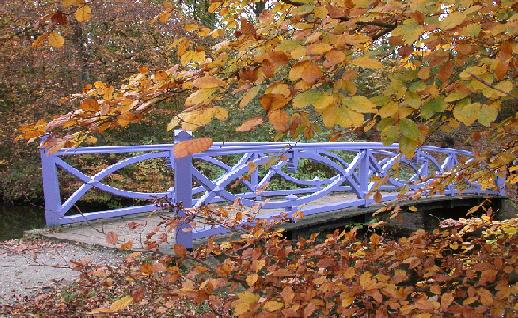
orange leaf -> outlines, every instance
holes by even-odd
[[[173,153],[175,158],[182,158],[191,155],[195,153],[199,153],[209,149],[213,142],[211,138],[196,138],[198,139],[189,140],[180,142],[174,145]]]
[[[263,123],[263,119],[260,117],[254,117],[244,122],[238,127],[236,129],[237,132],[246,132],[251,130],[257,126]]]
[[[276,110],[268,114],[268,118],[270,122],[276,131],[281,132],[286,132],[289,128],[289,116],[287,112],[280,110]]]
[[[90,99],[86,99],[80,104],[80,108],[86,111],[93,111],[95,112],[99,110],[100,106],[98,102],[94,99],[88,98]]]
[[[195,80],[193,83],[194,86],[198,88],[214,88],[224,86],[225,82],[220,79],[217,78],[212,76],[205,76]]]
[[[246,277],[246,281],[248,285],[248,286],[252,287],[257,281],[259,277],[258,274],[252,273],[254,274],[251,274]]]
[[[264,94],[260,99],[260,103],[266,112],[267,112],[280,109],[284,107],[288,103],[288,99],[283,95],[279,94]]]
[[[183,258],[185,257],[187,252],[185,247],[183,245],[179,244],[175,244],[173,248],[175,255],[181,258]]]
[[[302,79],[309,84],[313,84],[314,83],[319,79],[321,78],[322,74],[320,67],[314,63],[309,63],[311,64],[308,64],[304,71],[302,73]]]
[[[124,250],[128,250],[132,248],[133,247],[133,243],[132,241],[128,241],[126,242],[122,244],[121,244],[120,248]]]

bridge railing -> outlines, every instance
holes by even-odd
[[[402,186],[411,191],[423,188],[436,176],[452,169],[460,162],[472,161],[472,154],[468,151],[449,148],[420,147],[413,158],[409,159],[399,153],[397,144],[387,146],[374,142],[334,142],[312,143],[282,142],[216,142],[207,151],[178,159],[173,158],[173,144],[130,146],[106,146],[63,149],[51,154],[41,147],[42,172],[45,201],[45,217],[48,225],[64,224],[103,218],[107,218],[152,211],[159,209],[154,200],[165,199],[173,203],[180,203],[186,208],[209,204],[239,201],[246,206],[260,205],[261,212],[258,217],[269,218],[284,212],[289,214],[299,210],[308,215],[358,206],[367,206],[373,203],[372,191],[382,191],[382,201],[393,200]],[[170,187],[160,192],[146,192],[121,189],[103,182],[107,177],[124,168],[140,162],[160,158],[167,160],[172,180]],[[149,204],[71,215],[71,210],[86,193],[93,188],[119,197],[148,201]],[[92,175],[86,173],[66,162],[67,157],[85,154],[131,154],[131,156],[117,162]],[[191,246],[194,239],[222,232],[221,228],[201,226],[190,231],[178,231],[177,240],[187,246]],[[82,182],[81,186],[67,198],[63,200],[58,177],[58,168],[74,176]],[[325,175],[308,177],[308,162],[324,169]],[[184,131],[175,131],[175,143],[191,139],[191,133]],[[459,188],[465,193],[481,193],[481,188],[475,184],[468,184]],[[444,190],[444,195],[452,195],[459,190],[456,185],[450,184]],[[216,176],[203,170],[209,165],[220,171]],[[380,179],[384,184],[377,189]]]

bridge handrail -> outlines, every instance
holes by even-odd
[[[41,152],[46,223],[50,225],[70,223],[93,219],[119,216],[156,210],[157,206],[152,204],[67,216],[68,211],[91,189],[95,188],[113,195],[136,199],[166,199],[174,203],[181,203],[186,208],[204,204],[231,201],[239,198],[244,204],[250,206],[259,202],[263,209],[282,209],[290,213],[300,207],[306,215],[355,206],[366,206],[374,202],[368,195],[374,187],[373,176],[386,177],[388,183],[380,188],[385,191],[393,191],[406,184],[411,191],[425,187],[436,174],[451,170],[459,163],[460,155],[470,160],[474,156],[467,150],[429,146],[420,147],[412,160],[400,155],[398,144],[386,145],[376,142],[216,142],[206,151],[178,159],[173,157],[173,147],[178,142],[192,139],[192,135],[184,131],[175,131],[175,143],[147,145],[64,148],[52,154],[42,147]],[[168,190],[153,193],[125,190],[103,183],[104,178],[125,167],[142,161],[159,158],[166,159],[172,171],[174,183]],[[90,154],[134,154],[111,165],[94,175],[88,175],[67,163],[61,158]],[[328,167],[335,174],[324,179],[304,179],[288,174],[297,170],[300,159],[312,160]],[[58,177],[58,168],[75,176],[84,184],[63,202]],[[326,205],[304,206],[330,193],[350,191],[357,198]],[[189,246],[194,238],[218,232],[222,229],[196,229],[192,232],[177,231],[177,241]],[[223,170],[224,174],[212,180],[193,166],[193,159],[204,161]],[[402,162],[415,172],[407,181],[388,174],[396,162]],[[300,187],[296,189],[267,190],[263,189],[276,176]],[[258,170],[250,171],[249,163],[253,162],[257,166],[270,162],[273,157],[277,163],[269,166],[265,175],[260,176]],[[240,154],[241,158],[234,166],[221,161],[218,157]],[[227,189],[232,183],[241,181],[246,189],[236,194]],[[463,191],[478,193],[482,191],[477,184],[471,184]],[[452,184],[445,189],[445,195],[453,195],[457,192],[456,185]],[[276,201],[263,201],[263,197],[281,197]],[[340,156],[341,151],[351,153],[347,160]],[[393,197],[389,195],[382,199],[387,201]],[[199,184],[193,186],[193,180]]]
[[[366,149],[377,150],[398,150],[400,145],[396,143],[389,145],[385,145],[380,142],[323,142],[319,143],[289,142],[215,142],[207,151],[195,155],[199,157],[212,155],[212,153],[224,150],[245,152],[250,151],[272,151],[288,149],[314,149],[339,150],[345,150],[350,151]],[[174,147],[174,143],[169,144],[136,145],[120,146],[97,146],[70,148],[65,148],[58,150],[55,154],[61,156],[65,156],[83,154],[131,153],[153,151],[169,151]],[[474,155],[470,151],[452,148],[444,148],[432,146],[422,146],[420,149],[427,151],[433,151],[441,153],[454,153],[469,156]]]

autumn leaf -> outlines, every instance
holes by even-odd
[[[116,232],[111,231],[106,233],[106,237],[105,238],[107,243],[111,245],[116,245],[118,241],[118,236]]]
[[[371,58],[367,56],[361,56],[351,61],[351,64],[364,68],[375,69],[379,69],[383,67],[383,64],[377,60]]]
[[[63,47],[65,39],[64,41],[64,38],[60,34],[55,32],[51,32],[48,36],[48,42],[52,47],[59,48]],[[37,47],[37,43],[35,46],[33,42],[33,46]]]
[[[236,129],[237,132],[245,132],[249,131],[253,129],[257,126],[263,123],[263,119],[260,117],[255,117],[250,119],[249,119],[244,122],[238,127]]]
[[[225,83],[221,80],[215,77],[211,76],[205,76],[195,80],[193,83],[195,87],[200,88],[215,88],[219,87],[224,86]]]
[[[267,311],[272,312],[282,309],[284,306],[284,304],[280,302],[276,301],[267,301],[264,305],[264,307]]]
[[[185,258],[187,250],[186,249],[183,245],[179,244],[174,244],[173,249],[175,255],[181,258]]]
[[[133,297],[132,297],[128,295],[121,298],[112,303],[109,308],[111,312],[117,312],[122,310],[128,307],[133,301]]]
[[[252,273],[246,277],[246,281],[249,287],[250,285],[250,287],[254,286],[257,281],[259,277],[256,273]]]
[[[182,141],[174,145],[173,150],[175,158],[179,159],[184,157],[189,156],[195,153],[199,153],[209,149],[213,142],[211,138],[197,138],[192,140]]]
[[[373,198],[376,203],[380,203],[382,200],[382,196],[381,192],[377,191],[375,192],[377,193],[375,193]]]
[[[242,108],[246,107],[257,95],[260,89],[260,86],[254,86],[254,87],[248,90],[243,96],[241,100],[240,99],[239,107]]]
[[[91,19],[92,11],[90,6],[88,5],[84,5],[80,7],[75,11],[75,17],[78,22],[85,22]]]
[[[236,315],[241,315],[247,312],[253,304],[254,305],[258,301],[260,297],[257,295],[248,291],[245,291],[238,294],[237,293],[238,299],[232,303],[232,305],[234,309]]]
[[[268,116],[269,121],[277,132],[286,132],[289,128],[289,117],[288,113],[282,110],[276,110],[269,113]]]

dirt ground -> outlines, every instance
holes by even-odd
[[[87,260],[97,264],[115,264],[123,260],[123,254],[113,250],[79,246],[71,243],[56,242],[38,239],[34,240],[19,239],[0,242],[0,305],[11,304],[15,302],[23,301],[25,297],[33,297],[42,292],[48,291],[60,285],[72,282],[80,273],[73,270],[72,260]]]

